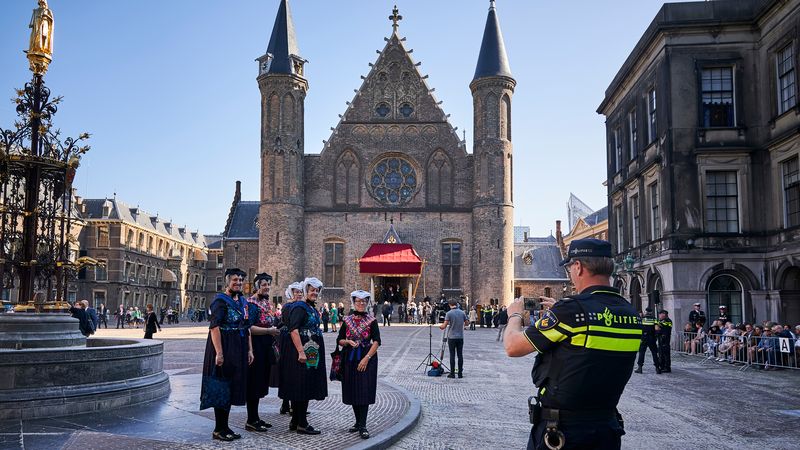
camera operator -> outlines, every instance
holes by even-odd
[[[451,373],[446,377],[451,378],[455,378],[455,357],[458,356],[458,378],[463,378],[463,349],[464,337],[463,332],[468,325],[467,317],[463,310],[459,309],[458,302],[454,299],[450,299],[449,302],[450,311],[446,313],[443,323],[438,327],[444,331],[449,325],[450,328],[447,334],[447,340],[449,349]]]
[[[557,302],[553,299],[540,297],[545,308],[537,322],[523,331],[523,302],[518,298],[508,307],[509,323],[505,333],[504,346],[508,356],[519,357],[538,351],[532,374],[536,395],[528,399],[530,419],[532,426],[527,449],[562,448],[590,448],[619,449],[624,432],[622,420],[616,409],[620,397],[631,375],[641,336],[641,324],[635,310],[608,282],[614,269],[610,242],[594,239],[580,239],[570,243],[566,259],[562,262],[578,294]]]

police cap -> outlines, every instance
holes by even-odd
[[[567,257],[559,264],[563,266],[567,265],[573,258],[590,257],[612,257],[612,249],[611,245],[608,241],[591,238],[585,238],[572,241],[569,246]]]

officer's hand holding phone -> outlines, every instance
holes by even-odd
[[[556,299],[548,297],[543,296],[539,296],[541,297],[538,297],[540,305],[542,310],[549,310],[557,301]]]

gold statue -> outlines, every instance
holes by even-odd
[[[36,74],[42,75],[47,71],[49,63],[52,61],[54,20],[52,12],[49,8],[46,0],[38,0],[39,7],[34,10],[29,27],[31,31],[29,47],[27,54],[30,64],[30,70]]]

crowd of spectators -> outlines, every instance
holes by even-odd
[[[689,321],[684,325],[681,342],[685,353],[705,355],[709,359],[732,364],[744,364],[768,371],[789,367],[800,369],[800,324],[793,328],[788,324],[780,324],[770,321],[765,321],[760,324],[752,324],[748,323],[736,324],[729,320],[724,306],[720,306],[720,316],[707,327],[705,313],[700,310],[700,305],[696,303],[694,309],[690,314]]]

